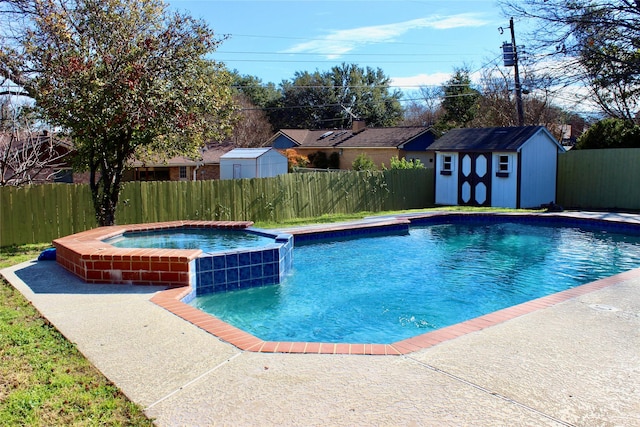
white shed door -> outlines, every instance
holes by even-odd
[[[242,174],[242,165],[240,164],[233,164],[233,179],[240,179]]]

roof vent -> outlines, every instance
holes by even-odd
[[[319,139],[323,139],[328,137],[329,136],[334,133],[333,131],[329,131],[324,133],[319,137]]]

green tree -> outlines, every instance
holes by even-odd
[[[68,133],[77,148],[78,167],[89,171],[90,183],[97,220],[100,225],[114,225],[123,169],[133,155],[142,156],[150,153],[194,155],[205,140],[220,140],[230,132],[235,108],[231,97],[230,78],[222,66],[206,58],[221,42],[204,22],[179,13],[170,13],[162,0],[25,0],[2,3],[23,18],[22,37],[14,39],[3,38],[0,47],[0,75],[20,85],[35,101],[36,107],[44,120]]]
[[[583,84],[590,89],[589,101],[595,101],[606,115],[633,122],[640,107],[640,24],[640,2],[624,0],[596,1],[588,0],[499,0],[507,13],[532,21],[534,30],[526,37],[534,43],[528,50],[536,50],[536,56],[545,60],[545,68],[551,68],[549,57],[557,57],[556,84]]]
[[[352,169],[356,171],[378,170],[373,160],[364,153],[360,153],[352,163]]]
[[[319,72],[310,73],[306,72],[296,72],[292,80],[283,80],[280,86],[280,97],[269,104],[267,114],[274,129],[292,128],[309,129],[323,128],[329,125],[333,127],[330,121],[339,107],[332,95],[328,80]]]
[[[231,71],[232,84],[234,91],[247,97],[251,102],[251,103],[260,108],[265,108],[280,98],[280,94],[274,83],[263,83],[261,79],[255,76],[247,75],[242,75],[236,70]]]
[[[474,119],[478,112],[478,101],[480,97],[480,93],[472,87],[469,70],[465,68],[460,68],[455,70],[454,74],[442,87],[443,98],[441,103],[444,113],[440,119],[437,127],[442,128],[464,127]]]
[[[391,81],[380,68],[374,69],[370,67],[363,68],[356,65],[343,63],[339,66],[334,66],[325,75],[333,90],[333,97],[340,106],[337,111],[334,127],[347,127],[352,119],[352,115],[365,119],[369,126],[380,127],[396,126],[403,118],[402,109],[399,101],[402,97],[402,92],[396,89],[391,91],[389,87]]]
[[[389,87],[390,80],[381,69],[363,68],[355,64],[343,64],[325,72],[296,72],[293,79],[283,81],[280,86],[281,98],[269,105],[269,113],[271,122],[275,129],[290,128],[344,128],[349,126],[353,116],[365,119],[369,126],[385,127],[397,125],[402,119],[402,108],[399,101],[403,94],[398,90],[391,91]]]
[[[592,125],[578,140],[574,149],[593,149],[616,148],[640,148],[640,126],[621,119],[611,118],[606,118]]]

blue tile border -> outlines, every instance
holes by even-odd
[[[191,271],[195,271],[192,287],[195,290],[182,301],[189,303],[197,296],[237,289],[277,284],[288,274],[292,267],[294,239],[291,234],[272,234],[252,231],[267,237],[273,237],[274,243],[264,247],[202,254],[194,263],[195,268]]]
[[[401,235],[408,234],[410,225],[408,222],[404,224],[382,224],[384,225],[375,224],[365,227],[351,228],[335,230],[320,230],[316,232],[301,234],[295,234],[294,239],[295,245],[300,245],[317,243],[325,241],[331,241],[343,239],[348,239],[366,237],[394,235]]]
[[[626,232],[640,233],[640,224],[632,223],[628,223],[595,218],[582,218],[551,214],[539,214],[535,215],[516,213],[452,213],[444,214],[440,213],[423,217],[413,217],[408,219],[411,221],[411,226],[422,226],[463,222],[474,222],[486,224],[495,223],[514,222],[528,224],[569,227],[574,226],[592,230],[612,230]]]
[[[320,230],[292,235],[283,233],[276,234],[254,229],[249,231],[274,239],[274,243],[264,247],[203,254],[196,260],[192,261],[190,281],[193,291],[182,301],[187,303],[197,296],[237,289],[279,284],[293,267],[293,254],[294,246],[329,241],[367,237],[408,234],[411,227],[456,223],[462,222],[484,224],[511,222],[540,225],[569,227],[573,226],[596,230],[609,230],[621,232],[640,233],[640,224],[632,223],[625,223],[594,218],[580,218],[555,214],[487,213],[439,213],[435,214],[399,216],[398,218],[405,218],[406,222],[401,224],[369,224],[360,227],[329,230]]]

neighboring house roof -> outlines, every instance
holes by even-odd
[[[200,149],[200,159],[191,159],[187,157],[178,156],[165,160],[150,160],[145,162],[137,160],[129,163],[129,167],[155,167],[159,166],[166,167],[193,166],[215,164],[219,164],[222,156],[236,147],[233,144],[227,142],[223,143],[211,143]]]
[[[47,151],[57,148],[62,152],[70,152],[74,150],[74,147],[71,141],[48,133],[47,130],[36,134],[27,133],[17,136],[9,134],[4,134],[0,135],[0,149],[22,152],[23,151],[31,151],[36,149],[40,152],[43,152],[43,148]]]
[[[280,155],[281,154],[271,148],[237,148],[228,152],[220,157],[223,159],[255,159],[260,157],[268,152],[272,150]]]
[[[522,127],[505,127],[452,129],[433,143],[428,149],[435,151],[519,151],[522,146],[535,135],[540,132],[543,132],[562,149],[560,145],[544,126],[526,126]]]
[[[282,129],[266,143],[271,144],[278,138],[283,136],[289,139],[295,147],[306,148],[329,148],[333,147],[338,148],[398,148],[402,149],[404,145],[427,132],[432,132],[431,127],[391,127],[387,128],[365,128],[359,131],[328,129],[320,130],[288,129]]]

